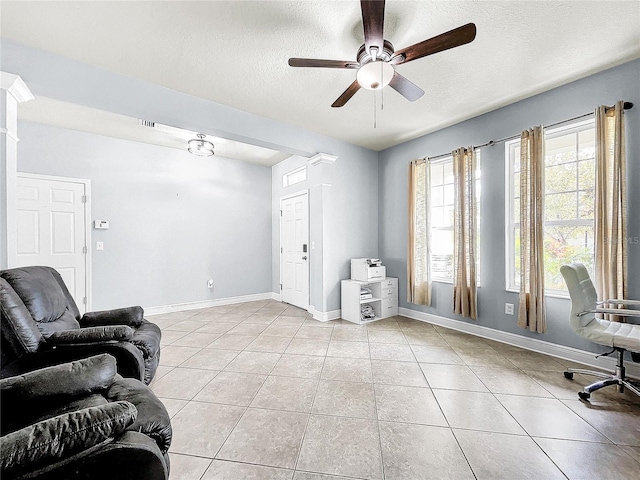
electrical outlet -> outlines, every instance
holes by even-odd
[[[505,303],[505,314],[510,315],[514,315],[514,304],[510,303]]]
[[[96,250],[104,250],[104,243],[101,241],[97,241],[96,244]]]
[[[207,286],[209,289],[213,289],[214,287],[214,283],[213,279],[209,279],[207,283]]]

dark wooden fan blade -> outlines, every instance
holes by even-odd
[[[331,68],[336,68],[355,69],[359,67],[358,63],[350,61],[330,60],[317,59],[295,58],[290,58],[288,62],[290,66],[295,67],[308,67]]]
[[[335,108],[336,107],[341,107],[345,105],[351,98],[360,88],[361,88],[356,79],[331,106]]]
[[[408,100],[413,102],[423,96],[425,92],[420,88],[414,84],[405,77],[395,72],[389,84],[389,85]]]
[[[469,43],[475,39],[476,33],[476,27],[474,23],[470,23],[465,25],[398,51],[394,53],[391,63],[398,64],[404,63],[426,56]],[[398,57],[404,57],[399,59]]]
[[[384,14],[385,4],[384,0],[361,0],[361,6],[364,30],[365,46],[366,51],[369,52],[371,47],[377,47],[379,53],[382,53],[384,40],[383,36],[384,18]]]

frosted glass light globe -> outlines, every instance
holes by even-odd
[[[389,84],[394,74],[394,69],[392,65],[383,61],[376,61],[365,64],[357,70],[357,81],[362,88],[373,90],[381,89]]]

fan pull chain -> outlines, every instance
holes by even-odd
[[[381,111],[385,110],[384,109],[384,85],[381,89]],[[380,70],[381,68],[380,76],[381,82],[383,79],[383,63],[385,63],[381,61],[380,64]]]
[[[377,127],[377,114],[376,99],[376,95],[377,97],[375,90],[374,91],[374,98],[373,96],[374,102],[373,101],[374,111],[374,129],[378,128]]]

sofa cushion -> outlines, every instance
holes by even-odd
[[[76,397],[85,396],[97,391],[104,390],[111,385],[116,375],[116,363],[115,358],[107,354],[103,354],[84,359],[41,369],[21,375],[7,378],[0,380],[1,416],[2,432],[13,431],[33,422],[39,412],[45,412],[49,409],[54,409]]]
[[[92,407],[50,418],[11,433],[0,438],[0,449],[3,453],[0,457],[0,468],[3,474],[14,474],[25,468],[32,470],[47,463],[61,460],[81,451],[99,444],[124,432],[127,426],[134,422],[138,413],[134,405],[124,400],[96,407]]]
[[[71,309],[68,301],[66,289],[60,285],[61,279],[55,270],[47,267],[26,267],[2,271],[1,275],[11,286],[20,297],[36,323],[42,335],[46,338],[56,331],[72,329],[76,329],[80,327],[75,314]],[[74,304],[72,309],[77,309]]]
[[[42,335],[28,310],[18,295],[4,278],[0,278],[0,311],[2,318],[1,328],[3,337],[14,352],[3,352],[9,357],[16,358],[26,353],[32,353],[37,352],[44,340]]]
[[[0,391],[3,401],[27,402],[41,399],[45,397],[61,395],[69,397],[88,394],[97,390],[103,390],[112,384],[116,375],[116,363],[115,358],[107,354],[102,354],[75,361],[48,367],[21,375],[0,380]]]

